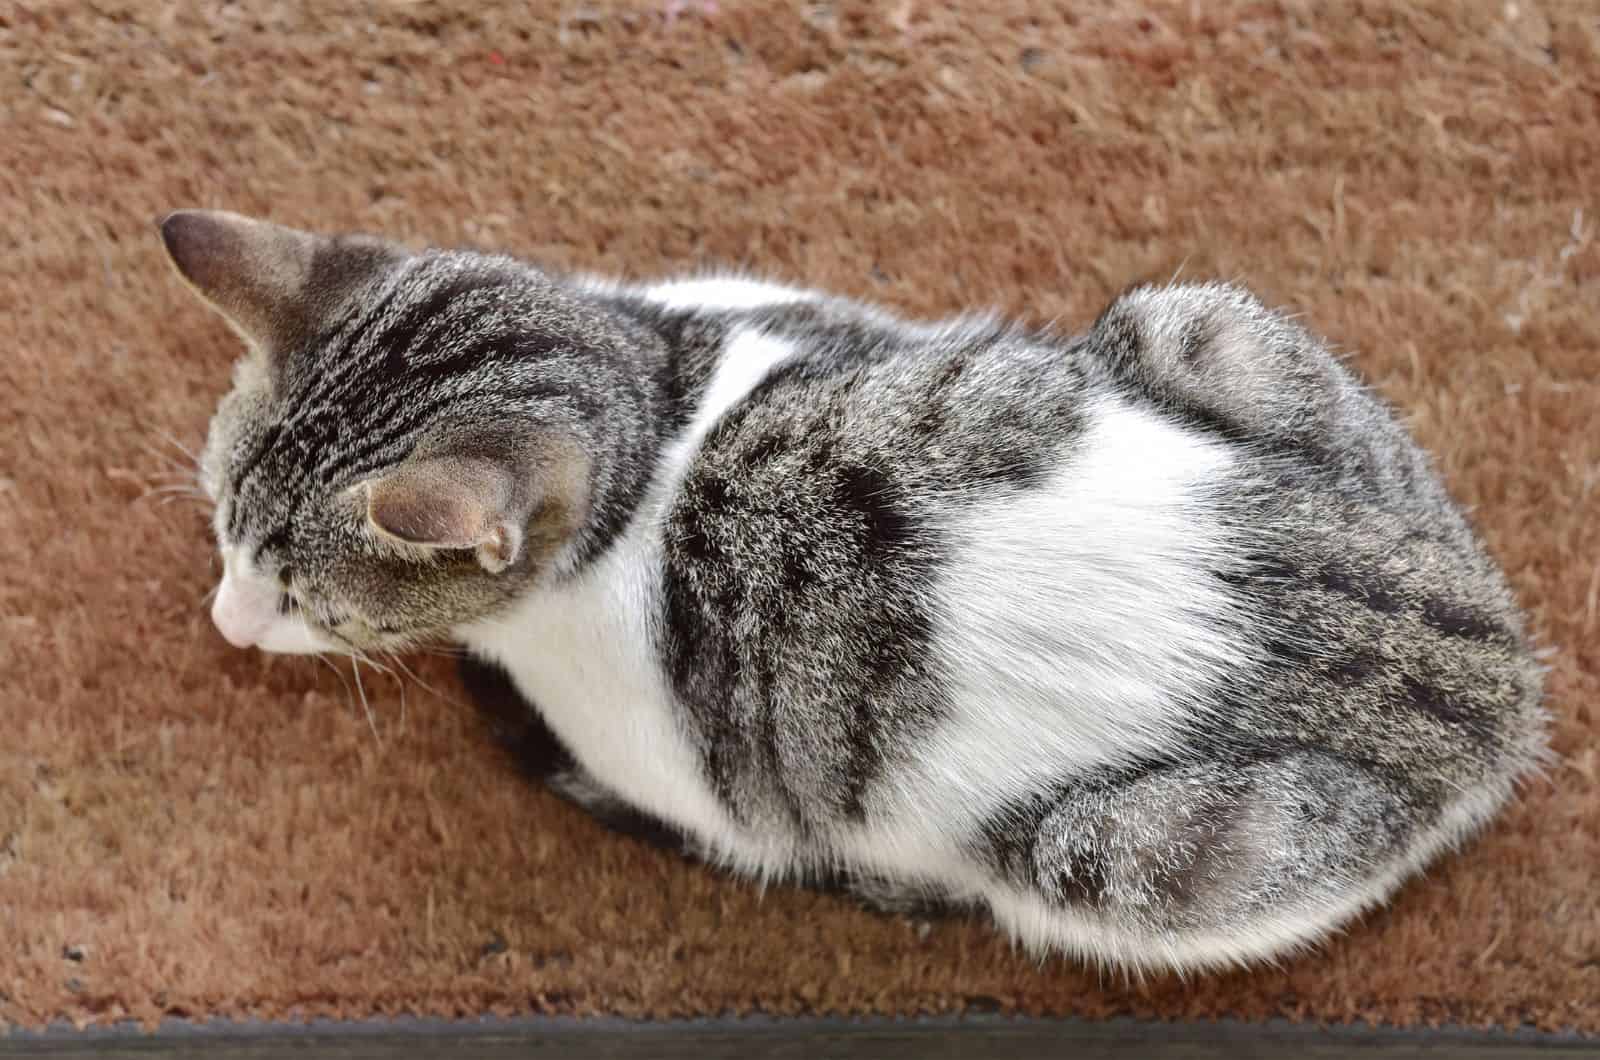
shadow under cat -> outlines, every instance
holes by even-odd
[[[532,704],[521,695],[504,668],[466,655],[458,661],[458,676],[465,690],[479,712],[494,742],[505,752],[525,778],[545,786],[591,815],[606,829],[673,854],[704,868],[708,864],[684,834],[664,821],[596,791],[583,779],[574,757]],[[954,916],[966,911],[957,905],[927,897],[913,897],[903,889],[885,885],[879,897],[871,882],[836,870],[803,880],[787,881],[789,885],[851,898],[877,913],[929,918]]]

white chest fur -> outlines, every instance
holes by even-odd
[[[660,660],[651,623],[657,611],[661,568],[660,517],[704,437],[724,412],[740,401],[796,349],[790,344],[749,329],[737,329],[729,336],[717,369],[691,424],[665,451],[650,494],[626,532],[603,558],[578,577],[524,599],[508,614],[457,631],[470,648],[500,664],[594,779],[623,798],[693,832],[730,861],[756,873],[780,868],[785,855],[741,836],[706,784],[693,742],[681,726]],[[645,296],[674,308],[739,309],[812,297],[806,292],[739,279],[719,278],[660,285],[645,291]]]
[[[581,577],[526,598],[508,614],[460,631],[468,646],[506,667],[522,694],[536,705],[552,728],[595,779],[627,800],[704,835],[726,828],[725,815],[702,781],[693,745],[677,723],[649,624],[657,596],[651,532],[633,532]]]

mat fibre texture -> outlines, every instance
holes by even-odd
[[[348,5],[26,1],[0,8],[0,1024],[159,1018],[514,1014],[914,1013],[977,1009],[1052,1014],[1527,1025],[1600,1031],[1600,759],[1595,744],[1600,642],[1600,10],[1590,3],[1088,2],[1051,15],[1022,0],[517,5],[504,16],[473,2]],[[412,659],[417,680],[230,650],[208,623],[204,599],[217,574],[203,508],[170,492],[227,381],[236,340],[174,280],[163,260],[152,219],[178,205],[227,207],[313,228],[511,250],[549,263],[644,276],[707,263],[743,265],[929,315],[981,304],[1078,328],[1130,281],[1174,275],[1242,279],[1328,335],[1407,416],[1511,576],[1548,654],[1556,763],[1485,836],[1316,953],[1257,971],[1132,983],[1063,961],[1031,962],[979,920],[928,923],[872,915],[833,898],[730,881],[617,837],[520,779],[492,746],[444,658]]]

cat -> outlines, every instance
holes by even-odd
[[[411,251],[374,236],[321,236],[226,212],[183,210],[158,222],[172,264],[248,345],[210,427],[201,468],[224,568],[212,618],[231,644],[280,652],[402,650],[446,639],[470,651],[469,686],[528,722],[533,756],[557,790],[606,819],[760,881],[832,881],[880,907],[980,910],[1032,950],[1134,969],[1201,969],[1266,960],[1313,945],[1486,823],[1546,753],[1541,674],[1509,587],[1421,452],[1382,402],[1307,331],[1233,284],[1134,286],[1073,337],[977,315],[924,324],[842,297],[733,274],[699,274],[643,285],[569,274],[474,251]]]

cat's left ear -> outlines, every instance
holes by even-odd
[[[406,256],[398,247],[369,237],[325,237],[225,211],[178,210],[159,220],[160,234],[172,264],[192,288],[231,323],[251,345],[270,353],[286,350],[314,336],[330,315],[336,312],[353,291],[372,279],[378,271]]]

